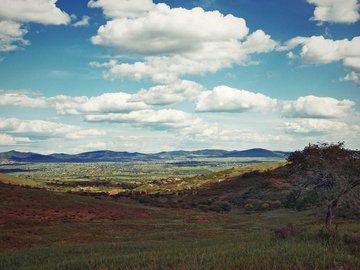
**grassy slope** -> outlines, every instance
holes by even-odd
[[[238,167],[234,167],[230,169],[224,170],[217,172],[195,176],[193,177],[185,178],[181,181],[172,184],[160,185],[152,185],[146,184],[139,187],[134,190],[141,191],[145,191],[150,194],[157,192],[172,192],[181,190],[186,189],[198,188],[202,186],[221,182],[230,178],[237,177],[249,172],[256,171],[262,172],[268,170],[272,170],[286,164],[283,160],[278,162],[271,162],[252,164],[244,166]]]
[[[1,174],[0,172],[0,182],[6,184],[18,185],[23,186],[39,186],[39,184],[35,181],[28,179],[27,180],[23,179],[11,175],[5,174]]]
[[[147,164],[129,163],[121,165],[113,164],[62,164],[58,163],[21,165],[20,169],[31,169],[27,172],[17,173],[18,177],[4,174],[0,174],[0,182],[18,185],[36,186],[54,191],[70,191],[107,192],[112,195],[126,190],[119,187],[107,187],[103,186],[95,187],[87,187],[47,186],[46,182],[51,182],[55,179],[64,182],[73,181],[73,182],[106,180],[110,180],[114,183],[121,182],[134,182],[135,177],[140,178],[136,180],[139,184],[135,191],[144,191],[149,194],[158,192],[165,193],[200,187],[200,186],[225,180],[227,178],[237,176],[255,170],[261,171],[270,170],[284,164],[283,160],[278,162],[269,162],[259,163],[212,172],[214,170],[220,170],[216,166],[215,168],[204,166],[202,170],[195,167],[179,167],[167,164]],[[162,185],[152,184],[153,180],[163,179],[170,176],[180,177],[181,181],[171,184]],[[195,174],[202,174],[193,177],[186,177]],[[130,178],[127,180],[123,179]]]
[[[260,213],[217,214],[191,210],[146,207],[127,200],[98,199],[61,193],[52,193],[47,191],[0,184],[0,228],[0,269],[145,269],[269,269],[336,269],[342,266],[346,269],[357,269],[360,265],[360,259],[356,256],[360,251],[341,242],[327,244],[320,241],[314,235],[322,227],[311,212],[297,212],[278,210]],[[297,223],[303,234],[284,240],[275,240],[272,236],[272,230],[290,223]],[[360,232],[360,225],[356,223],[339,224],[342,233],[355,234]]]

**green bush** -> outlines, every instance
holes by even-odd
[[[246,203],[248,204],[245,204],[245,209],[249,211],[250,210],[254,210],[255,208],[253,204],[249,203]]]

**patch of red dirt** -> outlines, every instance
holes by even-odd
[[[0,184],[0,226],[18,226],[36,224],[50,225],[65,222],[103,222],[124,219],[148,219],[152,217],[152,213],[148,210],[133,207],[127,208],[118,203],[104,200],[100,202],[92,198],[79,197],[79,195],[57,194],[42,190],[36,190],[19,187]]]

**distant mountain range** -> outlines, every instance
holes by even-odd
[[[45,155],[29,152],[24,152],[12,151],[0,153],[0,161],[23,162],[118,162],[141,161],[149,161],[162,160],[181,159],[204,158],[229,158],[242,157],[261,158],[265,157],[269,158],[286,158],[290,152],[277,151],[273,151],[257,148],[251,149],[240,151],[235,151],[217,150],[209,149],[193,151],[177,151],[161,152],[153,154],[147,154],[135,152],[131,153],[129,152],[125,152],[107,151],[109,150],[87,152],[78,154],[55,154]]]

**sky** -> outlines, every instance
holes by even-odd
[[[14,150],[44,153],[77,153],[104,149],[144,153],[177,150],[214,149],[239,150],[253,148],[290,151],[302,148],[310,143],[344,141],[347,148],[360,149],[360,3],[356,0],[192,0],[188,1],[116,0],[0,0],[0,152]]]

